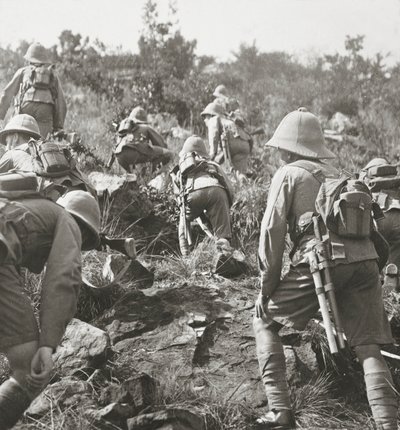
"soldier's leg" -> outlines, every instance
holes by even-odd
[[[0,386],[0,429],[11,427],[21,416],[37,393],[30,390],[26,384],[25,378],[30,372],[30,366],[31,360],[38,347],[38,329],[31,305],[29,300],[23,292],[21,278],[15,265],[0,266],[0,351],[5,353],[10,363],[12,371],[12,377]]]
[[[394,388],[391,374],[384,359],[381,354],[380,349],[378,345],[362,345],[354,347],[356,354],[363,368],[368,400],[370,405],[373,417],[379,430],[397,430],[397,417],[398,403],[396,394]]]
[[[9,362],[12,372],[12,376],[0,386],[0,429],[7,429],[12,427],[21,417],[23,413],[29,406],[31,402],[40,392],[44,387],[40,389],[32,389],[27,383],[26,376],[30,374],[31,368],[31,361],[38,348],[38,341],[32,341],[20,345],[16,345],[7,349],[5,353]]]
[[[289,389],[286,377],[286,367],[285,358],[282,341],[278,333],[281,325],[277,323],[268,324],[261,318],[254,317],[253,326],[255,335],[257,355],[261,374],[268,401],[269,409],[276,412],[283,410],[291,410],[291,406],[289,394]]]
[[[230,241],[232,237],[232,230],[228,197],[226,191],[220,187],[211,187],[203,189],[207,194],[207,201],[204,208],[213,230],[214,235],[219,238],[223,238]]]
[[[375,260],[368,260],[344,265],[339,265],[333,269],[333,283],[338,286],[336,296],[343,325],[348,342],[354,349],[359,361],[363,368],[367,394],[372,413],[377,425],[380,430],[392,430],[397,429],[396,419],[397,415],[397,401],[390,372],[380,351],[379,345],[393,343],[390,327],[384,308],[377,264]]]
[[[271,296],[264,308],[265,313],[262,318],[254,318],[253,325],[255,333],[257,352],[262,378],[268,401],[270,412],[257,421],[266,428],[293,428],[295,424],[290,402],[288,384],[286,378],[286,368],[284,351],[278,330],[283,325],[299,330],[303,330],[311,317],[316,313],[319,307],[311,274],[308,265],[303,264],[290,269]]]

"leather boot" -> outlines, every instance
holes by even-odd
[[[256,420],[258,430],[259,429],[278,429],[282,430],[295,429],[296,427],[294,415],[291,410],[284,410],[276,411],[272,410],[267,413],[261,417]]]

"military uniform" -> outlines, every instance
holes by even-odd
[[[28,143],[21,143],[6,151],[0,159],[0,173],[4,173],[14,169],[19,171],[36,172],[36,170]],[[37,123],[33,117],[25,114],[21,114],[12,118],[3,130],[0,131],[0,144],[6,144],[6,136],[13,133],[21,134],[22,141],[27,141],[30,137],[36,139],[40,137]],[[70,189],[80,189],[90,192],[95,195],[95,190],[90,185],[87,179],[76,165],[68,175],[48,178],[41,178],[44,183],[40,185],[42,190],[50,184],[62,185]]]
[[[147,116],[143,108],[138,106],[133,109],[129,117],[121,122],[118,131],[116,139],[116,146],[113,152],[113,156],[108,164],[109,168],[113,161],[114,157],[117,158],[119,164],[129,173],[137,164],[149,162],[156,164],[161,163],[166,164],[172,159],[172,152],[168,149],[161,135],[155,130],[147,124]]]
[[[50,63],[47,54],[42,46],[38,44],[33,44],[29,48],[25,57],[31,64],[18,70],[0,95],[0,119],[4,119],[13,98],[17,101],[16,114],[29,114],[35,118],[39,126],[41,136],[44,137],[55,130],[63,128],[67,111],[67,108],[63,92],[58,78],[54,71],[55,70],[51,70],[52,80],[48,88],[36,88],[31,83],[31,77],[37,66]]]
[[[384,217],[377,220],[377,226],[378,230],[383,236],[389,244],[390,250],[388,262],[394,263],[400,271],[400,179],[395,172],[389,172],[392,174],[381,177],[369,177],[368,169],[381,166],[385,167],[387,166],[396,170],[396,166],[392,166],[384,159],[377,158],[370,161],[360,173],[360,178],[364,180],[369,185],[375,183],[377,179],[382,179],[387,182],[387,185],[382,185],[383,188],[377,191],[373,191],[376,186],[372,185],[372,192],[374,199],[384,213]],[[393,181],[393,185],[389,183]],[[392,180],[393,176],[395,180]]]
[[[231,158],[232,167],[240,173],[246,173],[248,168],[248,162],[252,147],[252,139],[249,133],[233,119],[227,117],[224,112],[222,106],[214,102],[208,105],[201,114],[203,117],[207,118],[206,122],[208,132],[209,154],[210,158],[220,164],[224,163],[223,140],[226,142]]]
[[[177,195],[183,194],[186,202],[188,212],[186,216],[189,221],[206,216],[211,225],[213,234],[218,238],[222,238],[230,241],[232,236],[232,231],[230,215],[230,207],[232,203],[233,195],[233,189],[229,180],[218,164],[213,162],[209,161],[204,143],[200,137],[196,136],[191,136],[186,140],[180,153],[180,161],[184,158],[186,154],[194,152],[201,158],[201,163],[195,168],[183,177],[184,191],[179,187],[181,171],[177,170],[177,182],[174,190]],[[181,212],[179,227],[179,241],[183,255],[187,255],[187,248],[184,225],[186,224],[185,215]]]
[[[81,249],[86,250],[96,248],[99,243],[100,213],[97,202],[91,195],[83,191],[73,191],[65,195],[57,204],[40,196],[33,191],[29,195],[11,201],[0,197],[0,351],[5,353],[10,362],[12,377],[0,386],[0,428],[5,429],[13,426],[33,399],[49,381],[51,368],[47,368],[38,385],[36,375],[42,373],[64,334],[66,326],[75,313],[81,278]],[[39,330],[31,303],[25,294],[20,268],[25,268],[34,273],[40,273],[46,264],[46,271],[41,282],[40,327]]]
[[[300,234],[300,219],[305,213],[315,212],[315,201],[320,185],[314,171],[325,177],[338,177],[340,172],[321,160],[335,157],[324,145],[322,132],[316,117],[302,109],[285,116],[269,144],[282,150],[288,163],[277,171],[272,180],[266,208],[261,227],[259,249],[259,259],[261,278],[261,292],[256,307],[256,315],[253,323],[256,337],[258,360],[268,400],[270,412],[258,421],[268,428],[293,428],[294,424],[286,379],[285,359],[281,340],[278,333],[282,324],[301,331],[320,308],[306,256],[307,245],[315,236],[311,233]],[[381,356],[377,345],[391,343],[392,338],[388,321],[384,310],[377,263],[377,254],[373,243],[369,238],[356,240],[344,238],[330,233],[330,241],[338,246],[332,247],[333,268],[332,274],[341,320],[350,346],[354,347],[364,367],[368,395],[373,414],[380,429],[396,429],[397,402],[390,385],[391,376]],[[296,252],[292,253],[291,265],[287,273],[281,281],[282,263],[287,232],[296,246]],[[369,350],[374,350],[375,357],[380,364],[375,368],[368,366]],[[310,168],[304,168],[304,159]]]

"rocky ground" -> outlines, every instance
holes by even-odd
[[[118,270],[128,258],[117,254],[107,261],[105,252],[84,255],[85,272],[97,289],[83,285],[78,313],[69,326],[56,355],[56,371],[51,383],[32,404],[23,420],[17,425],[17,429],[90,429],[175,430],[252,429],[255,418],[266,410],[267,405],[259,375],[252,324],[253,305],[258,291],[257,273],[254,266],[245,276],[229,280],[213,273],[216,248],[212,242],[202,242],[191,257],[185,260],[172,253],[176,246],[176,233],[174,225],[162,207],[162,202],[150,198],[140,205],[140,216],[130,207],[123,217],[120,203],[113,206],[110,222],[118,215],[119,225],[133,221],[142,251],[137,263],[130,264],[123,277],[118,278]],[[320,327],[314,321],[306,332],[283,331],[283,337],[293,402],[299,427],[303,429],[339,428],[344,429],[372,429],[373,425],[369,416],[360,369],[350,351],[335,360],[330,356]],[[393,323],[397,324],[398,317],[394,299],[389,297]],[[131,191],[124,190],[121,202],[132,199]],[[396,372],[397,360],[391,360],[392,369]],[[104,263],[108,269],[101,274]],[[145,198],[143,192],[136,200]],[[3,379],[7,372],[3,368]],[[118,282],[112,282],[116,275]]]

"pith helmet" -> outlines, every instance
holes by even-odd
[[[88,250],[97,248],[100,242],[99,231],[100,233],[100,211],[99,206],[95,198],[90,193],[80,190],[73,190],[60,197],[57,201],[58,204],[66,209],[72,216],[77,218],[87,227],[90,237],[82,245],[82,250]]]
[[[34,43],[29,46],[29,47],[24,57],[26,60],[32,63],[48,64],[52,63],[49,55],[45,47],[39,43]]]
[[[228,97],[228,91],[226,87],[222,84],[220,85],[218,85],[214,91],[213,96],[216,97]]]
[[[188,138],[185,141],[181,151],[180,150],[179,157],[183,157],[186,154],[192,152],[196,152],[199,156],[203,157],[208,158],[208,155],[206,147],[204,142],[202,138],[196,135],[193,135]]]
[[[376,167],[383,165],[387,165],[389,164],[385,159],[381,158],[374,158],[365,166],[363,170],[367,170],[371,168]]]
[[[147,123],[147,116],[146,112],[142,107],[138,106],[131,111],[129,118],[135,122],[136,123]]]
[[[201,116],[209,115],[213,116],[217,116],[217,115],[221,116],[225,114],[225,110],[224,106],[221,105],[223,104],[214,101],[214,102],[208,104],[205,109],[201,112]]]
[[[27,114],[20,114],[11,118],[4,128],[4,129],[0,131],[0,143],[5,144],[5,135],[16,132],[24,133],[35,139],[41,138],[40,131],[37,122],[34,117]]]
[[[292,112],[285,116],[275,131],[273,136],[267,143],[267,145],[281,149],[309,158],[322,159],[335,158],[335,156],[325,145],[323,134],[318,118],[304,108],[300,108]]]

